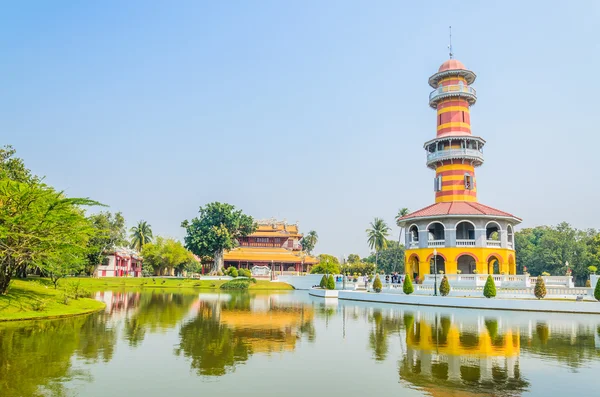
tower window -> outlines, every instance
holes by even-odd
[[[442,114],[440,114],[439,117],[439,121],[438,125],[441,125],[442,123]]]
[[[465,173],[464,180],[465,189],[470,190],[474,189],[473,188],[473,179],[471,175]]]
[[[437,192],[442,190],[442,176],[437,176],[439,177],[434,178],[434,191],[436,191]]]
[[[465,113],[466,112],[462,111],[462,121],[465,122]]]

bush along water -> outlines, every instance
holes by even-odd
[[[492,298],[496,296],[496,287],[493,279],[491,275],[488,275],[488,277],[486,283],[484,287],[483,295],[487,298]]]
[[[403,292],[408,295],[412,294],[414,292],[414,288],[412,283],[410,275],[407,274],[405,277],[403,285]]]
[[[596,300],[600,301],[600,281],[599,279],[596,283],[596,285],[594,291],[594,296]]]
[[[376,275],[376,276],[373,283],[373,290],[377,293],[381,292],[382,288],[382,284],[379,275]]]
[[[252,278],[252,274],[250,270],[246,269],[239,269],[238,272],[238,276],[243,277]]]
[[[319,285],[319,287],[325,289],[327,285],[327,276],[325,275],[323,275]]]
[[[326,288],[329,290],[335,290],[335,281],[333,275],[330,274],[327,280]]]
[[[446,296],[449,294],[450,290],[450,285],[448,280],[446,276],[444,275],[439,287],[440,295],[442,296]]]
[[[536,284],[534,290],[534,294],[536,298],[541,299],[545,297],[546,295],[546,287],[543,279],[541,276],[537,276]]]
[[[233,278],[237,278],[238,276],[238,271],[234,266],[230,266],[226,269],[225,274]]]

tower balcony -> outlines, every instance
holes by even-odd
[[[462,148],[458,149],[453,149],[441,150],[427,154],[427,166],[435,169],[436,163],[441,161],[448,160],[458,159],[463,160],[467,160],[472,162],[474,166],[480,166],[484,161],[483,153],[479,150],[475,149]]]
[[[477,101],[476,90],[468,85],[459,84],[457,85],[440,86],[435,90],[430,93],[429,98],[429,103],[432,108],[436,109],[439,102],[443,99],[453,97],[461,97],[465,99],[472,105]]]

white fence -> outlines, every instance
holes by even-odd
[[[491,275],[494,280],[496,287],[519,288],[527,288],[535,286],[537,278],[526,275]],[[483,287],[487,280],[488,274],[447,274],[446,276],[450,284],[457,287],[461,286],[470,287]],[[572,276],[542,276],[546,287],[557,287],[574,288]],[[424,276],[423,285],[433,285],[436,275],[429,274]],[[437,275],[437,283],[439,284],[444,275]]]

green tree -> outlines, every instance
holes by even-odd
[[[40,263],[40,267],[43,271],[51,280],[56,290],[61,279],[72,275],[76,275],[83,271],[86,263],[83,249],[79,249],[73,252],[69,249],[65,249],[54,253],[53,255],[49,255]]]
[[[360,262],[360,256],[356,254],[349,254],[347,260],[348,263],[355,263]]]
[[[374,280],[373,283],[373,290],[378,293],[381,292],[382,288],[382,284],[379,275],[376,275]]]
[[[95,231],[83,213],[82,206],[100,205],[93,200],[80,198],[68,198],[46,185],[21,183],[5,179],[0,181],[0,251],[0,294],[5,294],[11,279],[25,266],[31,264],[41,266],[46,262],[55,259],[61,253],[84,254],[89,240]]]
[[[326,289],[328,279],[326,274],[323,274],[323,275],[320,282],[319,287],[324,289],[325,287]]]
[[[91,275],[96,267],[102,263],[108,251],[118,246],[124,246],[128,244],[126,237],[125,220],[121,212],[117,212],[113,214],[109,212],[99,212],[88,217],[88,219],[94,229],[94,235],[88,240],[87,253],[87,265],[86,272]]]
[[[300,243],[302,247],[303,251],[310,255],[314,249],[318,241],[318,235],[315,230],[311,230],[301,240]]]
[[[387,247],[379,252],[379,255],[377,269],[384,271],[384,273],[388,274],[396,271],[402,273],[404,272],[404,257],[405,249],[403,245],[397,243],[396,241],[388,240],[387,243]],[[376,260],[376,255],[373,254],[363,260],[365,262],[374,264]]]
[[[491,298],[496,296],[496,287],[493,279],[491,275],[488,275],[488,277],[485,284],[483,293],[486,298]]]
[[[403,288],[403,292],[408,295],[412,294],[414,291],[414,287],[412,283],[411,276],[408,274],[406,274],[404,279]]]
[[[335,281],[332,274],[329,274],[327,281],[326,288],[329,290],[335,290]]]
[[[444,275],[441,282],[439,288],[441,297],[442,296],[447,296],[450,292],[450,285],[448,279],[446,275]]]
[[[600,301],[600,281],[599,279],[596,283],[596,285],[594,291],[594,296],[596,300]]]
[[[541,299],[545,297],[546,295],[546,287],[543,278],[539,275],[536,280],[536,284],[534,290],[534,294],[536,298]]]
[[[31,174],[30,170],[26,168],[22,159],[15,157],[16,151],[11,145],[6,145],[0,148],[0,179],[9,179],[17,182],[26,183],[39,183],[41,179]]]
[[[182,222],[182,227],[186,228],[185,247],[195,254],[200,257],[209,256],[213,257],[214,262],[212,272],[222,271],[224,263],[224,251],[235,248],[239,244],[238,239],[247,236],[255,231],[257,227],[252,217],[247,215],[243,214],[241,210],[236,210],[234,206],[226,203],[212,202],[199,209],[200,216],[191,220]]]
[[[180,242],[170,238],[165,238],[158,236],[153,243],[145,244],[142,250],[142,255],[144,259],[144,265],[152,267],[154,274],[161,275],[171,275],[176,272],[182,272],[197,263],[197,261],[191,252],[186,249]]]
[[[151,227],[146,221],[140,220],[137,226],[135,226],[130,229],[131,235],[131,247],[139,252],[142,250],[144,245],[152,242],[153,236],[152,232]]]
[[[321,254],[317,257],[320,261],[319,263],[311,268],[311,274],[340,274],[340,266],[338,258],[331,255],[325,254]]]
[[[399,220],[403,217],[409,214],[409,209],[405,207],[400,209],[399,209],[396,216],[396,224],[399,228],[400,229],[399,234],[398,244],[401,245],[401,241],[403,226],[401,221]]]
[[[373,222],[370,223],[370,228],[366,229],[367,237],[368,237],[367,241],[371,249],[375,250],[376,255],[375,262],[375,267],[377,270],[378,256],[380,251],[387,248],[388,242],[387,237],[389,234],[390,229],[383,219],[379,218],[375,218]]]

